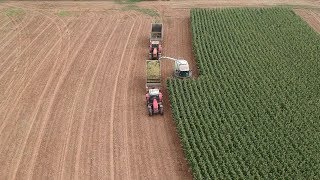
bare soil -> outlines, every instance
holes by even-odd
[[[246,6],[259,6],[290,3],[290,1],[180,1],[142,2],[135,4],[119,4],[112,2],[0,2],[0,152],[0,179],[45,179],[49,178],[68,179],[193,179],[182,150],[172,117],[167,92],[165,88],[165,79],[171,77],[173,70],[173,61],[162,61],[165,110],[165,115],[149,117],[145,105],[145,61],[148,56],[148,39],[151,21],[160,21],[164,23],[163,55],[187,59],[190,63],[195,75],[198,75],[192,51],[190,26],[189,9],[193,7]],[[299,6],[298,12],[319,31],[319,1],[297,1],[293,6]],[[153,9],[160,15],[151,17],[145,9]]]
[[[297,8],[296,13],[299,15],[307,22],[308,22],[311,27],[318,32],[320,32],[320,11],[316,10],[304,9],[298,9]]]

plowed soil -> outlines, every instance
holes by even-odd
[[[180,57],[189,60],[195,76],[198,76],[192,51],[189,12],[190,7],[244,6],[273,5],[280,2],[262,1],[179,1],[175,2],[142,2],[135,5],[110,2],[4,2],[0,4],[0,158],[0,179],[134,179],[192,179],[191,174],[183,153],[171,114],[168,96],[165,86],[165,79],[170,78],[173,71],[173,61],[162,61],[165,110],[165,115],[148,117],[145,102],[145,61],[148,56],[148,40],[151,22],[156,20],[164,23],[163,56]],[[319,15],[312,11],[312,22],[315,28],[319,27]],[[296,4],[318,7],[317,1],[300,1]],[[153,16],[147,9],[154,9],[160,16]],[[308,10],[301,13],[308,19],[311,17]]]

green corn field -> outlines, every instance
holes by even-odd
[[[185,153],[192,170],[195,179],[320,179],[320,35],[314,31],[311,27],[290,9],[284,8],[229,8],[227,9],[192,9],[191,14],[191,23],[193,43],[193,49],[200,75],[197,79],[189,80],[169,79],[167,83],[170,95],[170,100],[174,118]]]

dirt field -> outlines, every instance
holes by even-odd
[[[289,3],[289,1],[180,1],[171,2],[143,2],[133,5],[105,2],[0,2],[0,164],[0,179],[45,179],[49,178],[64,179],[192,179],[191,173],[184,157],[171,115],[167,94],[165,90],[165,116],[148,117],[145,105],[145,60],[148,56],[148,38],[151,21],[156,20],[164,22],[164,55],[185,58],[190,62],[197,77],[197,72],[192,52],[189,13],[190,7],[245,6],[259,6]],[[309,21],[315,29],[320,30],[319,1],[299,1],[292,5],[299,7],[297,12]],[[163,61],[163,76],[168,77],[172,74],[173,64],[169,61]],[[160,16],[154,16],[150,10],[155,7]]]

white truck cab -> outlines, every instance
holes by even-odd
[[[192,71],[190,70],[188,62],[185,60],[176,60],[175,63],[175,76],[178,77],[183,78],[187,78],[191,77],[192,73]]]

